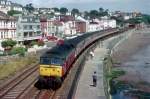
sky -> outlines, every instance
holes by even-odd
[[[30,3],[33,3],[33,6],[38,7],[47,7],[51,8],[52,7],[56,7],[60,8],[61,7],[65,7],[69,9],[70,11],[73,8],[77,8],[82,11],[95,10],[93,9],[97,10],[101,7],[105,9],[109,9],[111,11],[122,11],[129,12],[138,11],[146,14],[150,14],[150,0],[9,0],[23,5]]]

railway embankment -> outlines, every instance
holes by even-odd
[[[130,99],[137,99],[141,98],[148,99],[150,98],[150,80],[148,76],[150,73],[149,69],[150,67],[149,63],[150,53],[149,55],[150,47],[149,43],[150,41],[150,29],[148,28],[140,30],[135,30],[131,33],[125,36],[116,43],[112,42],[122,37],[120,37],[115,39],[110,38],[113,40],[107,40],[104,45],[110,45],[112,46],[104,46],[108,48],[109,47],[110,50],[108,54],[104,60],[104,75],[105,75],[104,79],[106,90],[105,91],[107,95],[108,96],[114,99],[123,99],[121,98]]]

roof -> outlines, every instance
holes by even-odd
[[[99,24],[96,22],[90,22],[90,24]]]
[[[60,21],[64,22],[73,21],[75,20],[74,17],[67,15],[60,15]]]
[[[24,7],[20,4],[16,3],[11,3],[11,6],[16,7],[22,7],[20,8]]]
[[[97,32],[90,32],[92,33],[87,33],[83,35],[70,39],[68,39],[64,40],[63,44],[57,45],[48,51],[44,53],[41,57],[50,57],[61,58],[65,59],[72,50],[74,50],[77,45],[78,43],[79,45],[79,41],[80,42],[86,38],[96,33],[99,33]]]
[[[59,20],[54,20],[53,23],[54,25],[61,26],[63,25],[62,22],[58,21]]]
[[[9,16],[3,12],[1,10],[0,12],[0,19],[3,20],[16,20],[15,17]]]
[[[68,52],[69,53],[75,48],[69,44],[65,43],[66,44],[58,45],[57,45],[50,50],[43,54],[41,57],[49,57],[62,58],[66,58],[68,56]]]

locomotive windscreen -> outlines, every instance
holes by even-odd
[[[62,65],[63,63],[63,59],[59,58],[51,58],[45,57],[41,57],[40,60],[40,64],[49,65]]]

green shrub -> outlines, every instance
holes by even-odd
[[[35,41],[33,41],[29,44],[32,46],[37,45],[37,42]]]
[[[26,48],[20,47],[16,47],[12,49],[10,53],[13,54],[19,54],[20,56],[24,56],[26,51]]]
[[[5,48],[5,52],[8,53],[9,53],[9,52],[17,43],[17,42],[11,39],[7,39],[9,40],[2,41],[1,45],[2,45],[3,48]]]

